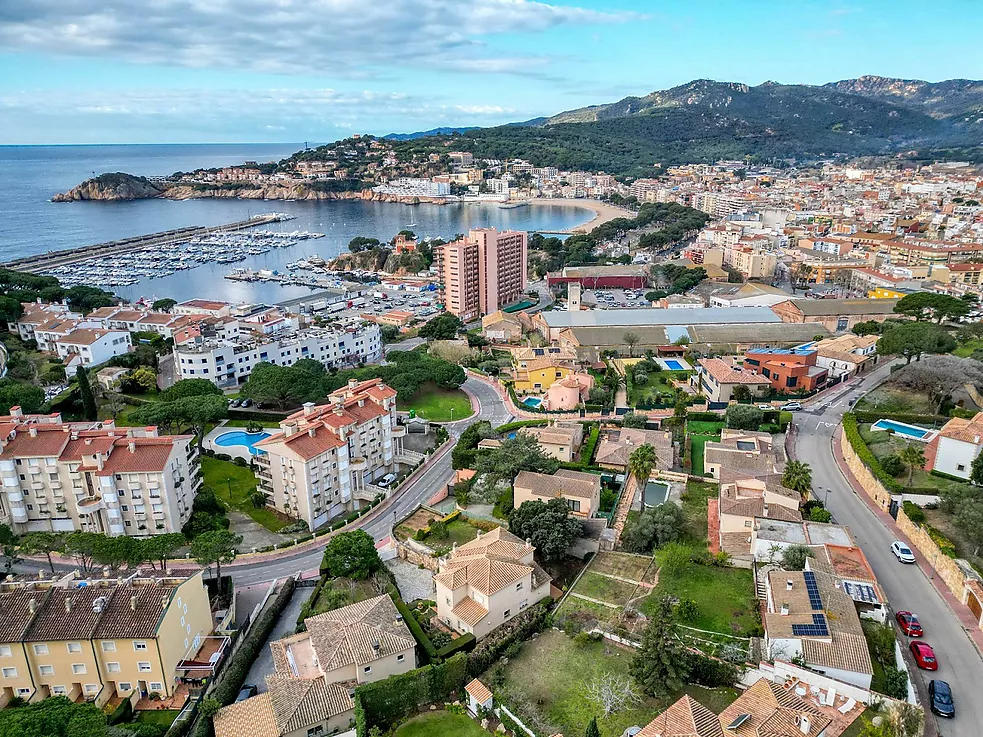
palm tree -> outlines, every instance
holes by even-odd
[[[788,462],[785,467],[782,478],[782,484],[787,488],[806,494],[812,488],[812,475],[811,468],[807,463],[792,460]]]
[[[908,481],[907,486],[911,487],[915,470],[923,468],[927,460],[922,448],[912,443],[908,443],[897,455],[908,468]]]
[[[627,470],[631,476],[634,476],[639,483],[643,483],[647,481],[652,471],[656,464],[656,455],[653,446],[649,444],[643,444],[634,450],[629,457]]]

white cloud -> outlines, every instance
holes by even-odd
[[[0,3],[0,51],[29,51],[120,59],[133,62],[278,73],[357,77],[371,76],[387,68],[404,67],[496,73],[530,73],[549,62],[543,55],[495,51],[485,39],[502,34],[539,33],[558,26],[625,22],[642,16],[632,12],[603,12],[530,0],[149,0],[142,2],[123,0],[20,0]]]

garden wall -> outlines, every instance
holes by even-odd
[[[905,534],[915,547],[925,558],[954,595],[961,601],[965,601],[965,589],[967,577],[956,560],[946,555],[932,539],[926,529],[912,522],[902,508],[898,508],[897,523],[900,530]]]
[[[404,541],[396,541],[396,551],[399,558],[415,565],[421,566],[433,572],[437,572],[439,564],[439,559],[432,556],[429,547],[424,553],[423,546],[417,545],[411,540]]]
[[[889,511],[892,495],[879,481],[857,454],[847,439],[841,425],[838,432],[842,454],[848,468],[860,484],[864,492],[884,511]]]

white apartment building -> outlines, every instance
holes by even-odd
[[[372,500],[382,489],[366,488],[371,482],[391,472],[402,454],[402,439],[406,433],[405,427],[396,425],[396,391],[382,383],[381,378],[360,382],[354,381],[328,396],[329,403],[324,405],[305,404],[303,409],[280,422],[280,431],[256,444],[259,488],[267,497],[267,505],[286,515],[305,521],[311,530]]]
[[[23,415],[18,407],[13,407],[10,415],[0,417],[0,477],[4,491],[0,495],[0,517],[18,534],[35,531],[67,532],[80,529],[116,536],[122,535],[141,536],[179,532],[190,516],[193,500],[201,484],[198,451],[191,435],[158,436],[156,428],[117,428],[110,422],[64,423],[59,415]]]
[[[397,178],[386,184],[373,187],[374,192],[404,196],[443,197],[450,194],[450,184],[446,182],[434,181],[430,179],[414,178]]]
[[[67,369],[79,365],[87,367],[101,364],[115,356],[129,352],[131,345],[130,333],[125,330],[83,329],[76,329],[58,340],[55,347],[58,355],[64,362]]]
[[[56,319],[65,321],[81,319],[81,315],[71,310],[67,305],[58,303],[47,304],[39,302],[22,303],[23,313],[18,319],[7,323],[9,332],[16,334],[24,341],[35,339],[35,329],[39,326]]]
[[[353,322],[342,328],[310,328],[271,337],[229,339],[195,338],[174,347],[175,366],[178,370],[178,379],[206,378],[221,386],[245,381],[257,363],[266,362],[282,366],[290,366],[302,359],[314,359],[327,366],[350,366],[361,362],[370,363],[380,358],[382,347],[381,334],[378,326],[370,323]]]

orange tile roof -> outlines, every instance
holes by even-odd
[[[782,686],[762,678],[757,681],[722,712],[719,717],[724,733],[728,737],[818,737],[832,721],[816,709]],[[811,723],[808,732],[802,732],[795,721],[805,714]],[[749,716],[736,730],[727,729],[738,717],[745,714]]]
[[[950,419],[943,427],[939,433],[943,437],[976,445],[980,443],[979,439],[983,437],[983,412],[970,419],[954,418]]]
[[[60,426],[54,425],[49,428],[41,425],[35,426],[18,428],[15,437],[6,443],[0,455],[0,459],[12,459],[18,457],[57,457],[70,439],[70,434],[64,431]]]
[[[473,626],[479,622],[488,614],[488,610],[466,595],[465,597],[454,606],[451,612],[457,618],[469,625]]]
[[[105,461],[102,469],[97,475],[104,476],[120,473],[145,472],[161,472],[166,469],[168,460],[176,442],[182,440],[190,440],[193,436],[181,435],[158,438],[120,438],[115,441],[113,450]],[[133,442],[133,451],[128,447]]]
[[[724,737],[718,716],[687,694],[671,705],[637,733],[636,737]]]
[[[465,686],[465,690],[479,705],[487,702],[493,695],[489,688],[483,683],[479,679],[475,678]]]

